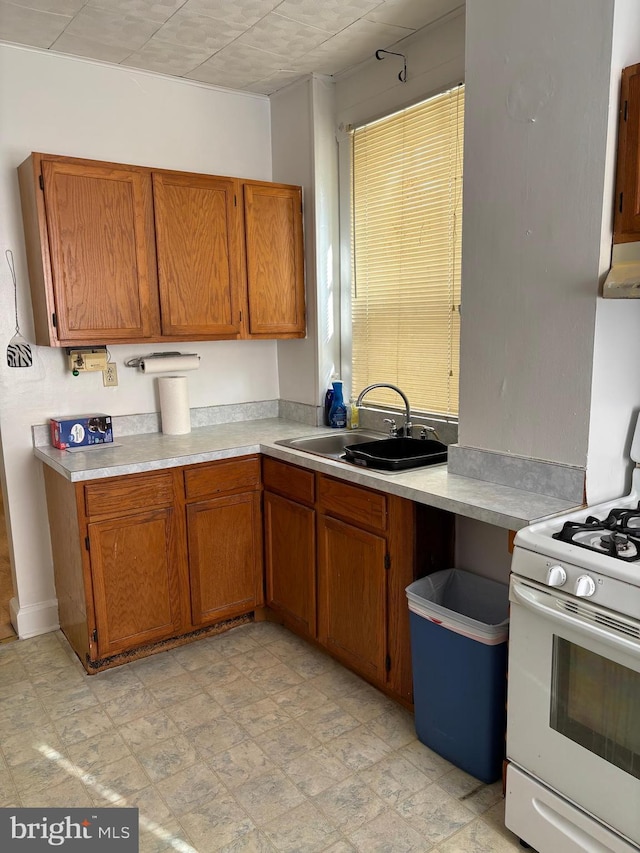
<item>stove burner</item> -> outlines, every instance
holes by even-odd
[[[601,537],[600,542],[606,548],[612,548],[618,553],[629,550],[632,546],[627,535],[614,532],[610,532]]]
[[[570,521],[565,522],[562,529],[553,534],[553,538],[627,562],[640,561],[640,510],[632,510],[617,508],[611,511],[604,521],[589,515],[583,523]]]

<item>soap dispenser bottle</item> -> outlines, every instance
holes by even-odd
[[[332,382],[334,394],[329,415],[329,420],[331,428],[346,428],[347,422],[347,411],[343,396],[343,383],[339,380]]]
[[[323,419],[326,426],[331,426],[330,417],[330,412],[334,397],[334,391],[333,384],[330,385],[325,393],[323,409]],[[333,381],[339,379],[339,375],[335,373],[331,375],[331,384]]]

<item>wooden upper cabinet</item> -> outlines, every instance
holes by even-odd
[[[300,187],[258,182],[244,182],[243,189],[248,312],[247,332],[249,337],[305,337],[305,324],[304,255],[302,217],[302,195]]]
[[[153,186],[162,333],[180,338],[238,336],[240,329],[240,290],[241,260],[240,220],[237,202],[239,183],[236,179],[167,172],[153,172]]]
[[[300,187],[173,171],[34,153],[18,168],[37,344],[55,346],[253,338],[290,338],[305,336],[303,231]]]
[[[36,155],[22,165],[19,171],[25,217],[27,248],[32,288],[37,344],[64,345],[146,340],[159,333],[151,182],[147,170],[113,164]]]
[[[640,63],[623,69],[620,103],[620,115],[618,135],[618,144],[614,230],[614,243],[622,243],[640,240]]]

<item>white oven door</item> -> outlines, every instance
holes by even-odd
[[[640,623],[584,601],[512,575],[510,590],[510,611],[507,750],[509,759],[562,795],[631,840],[640,845]]]

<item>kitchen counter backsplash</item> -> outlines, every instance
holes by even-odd
[[[190,408],[192,429],[206,426],[281,417],[291,420],[300,420],[292,414],[305,415],[304,409],[316,409],[310,406],[305,407],[300,404],[288,404],[288,414],[282,414],[280,410],[284,401],[272,400],[255,402],[196,408]],[[161,431],[160,412],[112,416],[113,430],[115,442],[120,437],[156,433]],[[32,426],[33,443],[36,447],[50,445],[49,423]],[[306,419],[300,423],[310,423]],[[310,425],[316,425],[314,420]],[[298,407],[297,411],[292,407]]]

